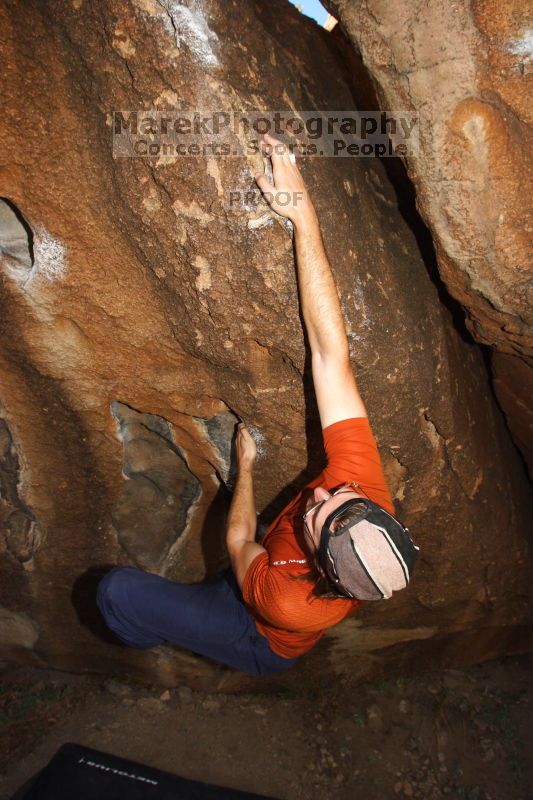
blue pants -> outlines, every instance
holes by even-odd
[[[168,642],[257,676],[261,676],[289,669],[299,658],[286,659],[272,651],[266,638],[258,632],[253,619],[246,608],[232,569],[228,568],[217,580],[205,583],[181,584],[134,567],[115,567],[98,583],[97,604],[109,628],[125,643],[136,648],[145,649]]]

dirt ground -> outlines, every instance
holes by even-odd
[[[533,655],[503,659],[464,669],[429,673],[361,686],[349,694],[333,687],[305,685],[296,693],[229,695],[204,693],[181,687],[168,691],[107,679],[21,668],[3,673],[0,688],[0,798],[6,800],[48,761],[63,742],[75,742],[191,778],[269,795],[282,800],[311,800],[328,798],[378,800],[393,798],[492,800],[529,800],[533,795],[533,771],[531,671]]]

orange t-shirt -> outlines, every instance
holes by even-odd
[[[298,493],[269,527],[261,543],[267,551],[256,556],[246,572],[242,587],[243,598],[259,632],[267,638],[272,650],[282,657],[291,658],[302,654],[311,648],[329,627],[333,626],[360,607],[362,601],[346,599],[323,599],[309,595],[313,587],[311,581],[295,581],[291,576],[301,575],[313,568],[305,544],[302,516],[310,490],[320,486],[328,490],[353,480],[361,486],[361,492],[390,512],[395,513],[392,499],[385,481],[381,460],[367,417],[345,419],[322,429],[327,465],[321,474]]]

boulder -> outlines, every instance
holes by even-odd
[[[395,115],[414,114],[418,119],[418,146],[404,160],[416,190],[418,208],[433,236],[440,274],[450,293],[464,307],[468,328],[477,341],[489,347],[494,363],[497,396],[508,418],[510,428],[533,474],[533,436],[530,407],[533,360],[531,253],[531,206],[527,199],[533,194],[531,163],[533,144],[530,106],[532,45],[530,4],[523,0],[511,0],[503,5],[495,0],[480,0],[443,3],[438,0],[350,0],[325,0],[324,5],[339,19],[375,84],[381,108]]]
[[[233,690],[268,685],[173,646],[143,652],[120,646],[107,634],[94,603],[96,582],[112,564],[135,564],[175,580],[196,581],[215,574],[228,563],[224,548],[224,515],[232,482],[231,434],[239,416],[252,426],[257,439],[256,498],[263,525],[323,466],[320,429],[299,309],[290,226],[257,200],[231,206],[228,193],[254,190],[253,172],[263,163],[240,130],[228,136],[239,152],[235,156],[113,157],[113,112],[158,109],[351,109],[355,104],[339,52],[327,33],[283,0],[267,3],[116,1],[29,3],[22,15],[18,3],[7,1],[1,6],[0,42],[5,90],[0,132],[1,261],[0,436],[0,600],[9,633],[6,656],[66,670],[126,674],[156,683]],[[321,677],[337,672],[360,680],[392,670],[467,663],[526,648],[531,593],[526,536],[529,496],[523,469],[492,397],[480,349],[456,329],[427,272],[416,239],[399,210],[396,194],[381,161],[362,158],[301,158],[301,168],[314,199],[342,300],[352,359],[400,514],[422,550],[412,586],[385,603],[367,603],[355,618],[333,629],[283,680],[301,680],[302,670]]]

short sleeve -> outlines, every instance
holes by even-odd
[[[327,461],[327,465],[322,475],[324,483],[330,487],[353,481],[359,484],[363,493],[394,515],[394,507],[391,495],[385,479],[381,458],[367,416],[339,421],[323,429],[323,438]]]
[[[256,593],[254,589],[260,581],[264,580],[265,570],[268,570],[269,564],[269,558],[268,551],[264,553],[259,553],[252,561],[249,565],[244,577],[241,591],[244,601],[250,606],[255,607],[256,603]]]
[[[310,590],[309,584],[296,581],[287,574],[270,566],[268,553],[260,553],[251,563],[246,573],[242,587],[243,599],[253,613],[259,617],[261,621],[281,630],[300,632],[319,632],[341,621],[352,609],[353,601],[317,599],[310,604],[306,598]]]
[[[282,577],[281,572],[273,570],[270,566],[268,553],[260,553],[251,563],[245,575],[242,587],[242,593],[244,601],[261,621],[278,628],[289,631],[299,629],[293,625],[297,622],[292,619],[293,614],[287,615],[282,603],[280,608],[279,597],[283,595],[279,584]]]

